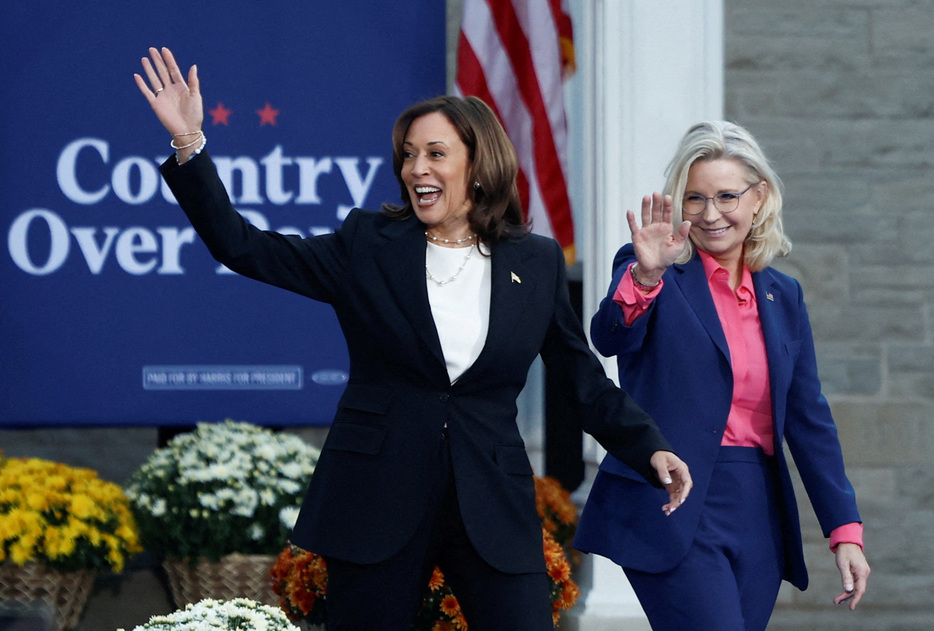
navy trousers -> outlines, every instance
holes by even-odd
[[[410,542],[395,556],[379,564],[359,565],[331,558],[325,558],[328,567],[327,608],[327,631],[408,631],[421,603],[421,599],[435,566],[440,568],[459,603],[471,631],[553,631],[548,577],[544,569],[544,554],[541,573],[523,574],[508,574],[498,571],[481,558],[470,541],[459,510],[447,439],[442,439],[438,453],[438,474],[430,509]]]
[[[780,519],[777,508],[774,472],[771,460],[760,449],[745,447],[721,447],[695,540],[686,558],[676,568],[663,573],[651,574],[623,568],[655,631],[761,631],[765,629],[772,612],[780,585],[784,560]]]

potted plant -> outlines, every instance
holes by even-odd
[[[228,420],[221,423],[199,423],[194,431],[175,436],[164,448],[157,449],[130,478],[125,489],[138,523],[144,547],[162,559],[176,604],[180,607],[207,598],[230,598],[245,596],[274,605],[267,574],[277,552],[283,547],[320,453],[295,435],[277,432],[247,423]]]
[[[72,628],[77,624],[91,590],[96,573],[100,571],[121,572],[128,558],[142,550],[136,526],[127,498],[119,485],[101,480],[95,471],[40,459],[6,459],[0,453],[0,599],[24,603],[40,599],[54,612],[56,629]]]
[[[135,627],[132,631],[299,631],[298,627],[292,625],[281,610],[250,599],[239,598],[228,601],[204,599],[196,603],[189,603],[185,608],[167,615],[153,616],[146,624]]]
[[[554,478],[538,477],[535,480],[538,511],[542,522],[543,550],[547,572],[551,580],[551,599],[554,623],[557,627],[561,612],[573,606],[579,594],[578,587],[571,577],[572,566],[565,548],[570,547],[577,521],[576,509],[568,494]],[[279,603],[293,621],[302,621],[310,625],[323,625],[326,620],[326,601],[327,568],[324,559],[314,553],[289,544],[280,552],[272,569],[273,590],[279,597]],[[467,630],[467,624],[453,591],[446,585],[441,571],[436,567],[423,595],[422,604],[412,628],[416,631]]]

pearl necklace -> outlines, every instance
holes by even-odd
[[[432,281],[439,286],[443,286],[446,284],[456,280],[463,270],[470,259],[475,246],[472,244],[469,248],[466,256],[461,264],[450,278],[443,280],[439,280],[431,274],[427,261],[425,266],[426,276],[427,279]]]
[[[469,236],[457,239],[452,239],[440,238],[436,236],[429,234],[428,231],[425,231],[425,236],[433,242],[437,243],[439,242],[445,244],[454,244],[459,245],[465,243],[474,239],[474,235],[469,235]]]

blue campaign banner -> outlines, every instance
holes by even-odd
[[[171,154],[170,139],[133,82],[149,46],[169,46],[184,71],[197,63],[204,103],[207,145],[239,211],[260,227],[307,235],[334,231],[352,206],[376,209],[383,201],[398,202],[400,192],[392,173],[391,129],[397,115],[410,104],[445,91],[445,3],[438,0],[379,0],[223,2],[81,3],[37,1],[4,3],[0,11],[0,48],[5,63],[2,73],[0,174],[5,252],[0,257],[0,426],[176,425],[228,417],[268,425],[321,425],[329,423],[347,377],[348,363],[342,334],[329,306],[231,274],[212,260],[160,178],[156,167]]]

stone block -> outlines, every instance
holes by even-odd
[[[730,72],[748,70],[788,73],[808,69],[820,68],[826,71],[835,71],[867,66],[870,58],[869,14],[866,10],[841,7],[813,7],[808,11],[801,11],[798,7],[778,3],[763,7],[738,6],[730,11],[731,37],[726,38],[725,63]]]
[[[797,279],[805,291],[805,295],[809,305],[812,301],[832,303],[846,303],[849,299],[849,282],[850,272],[846,248],[841,245],[826,245],[807,243],[793,249],[792,253],[787,257],[775,260],[774,266],[781,271]]]
[[[926,402],[914,402],[854,399],[850,400],[837,400],[831,402],[840,439],[846,459],[861,466],[909,466],[929,463],[934,439],[934,405]]]
[[[824,341],[838,342],[847,340],[859,342],[923,343],[925,339],[924,327],[919,326],[923,317],[923,310],[921,306],[899,310],[894,310],[885,305],[862,305],[858,304],[842,305],[817,304],[809,307],[809,314],[815,338]]]
[[[861,509],[871,507],[876,511],[883,511],[891,512],[900,501],[899,490],[899,479],[895,469],[891,467],[878,467],[850,466],[847,470],[847,475],[856,492],[859,504]]]
[[[871,44],[876,56],[883,60],[904,62],[910,57],[918,67],[925,67],[925,61],[934,61],[934,47],[930,35],[934,28],[934,15],[928,2],[917,2],[896,6],[880,2],[878,7],[873,10],[872,15]]]

